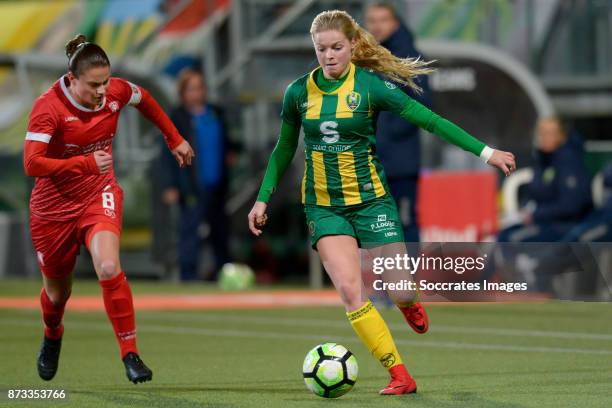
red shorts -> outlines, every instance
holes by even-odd
[[[72,272],[82,243],[88,247],[93,236],[97,231],[106,230],[121,236],[123,192],[119,184],[110,184],[97,197],[92,200],[82,215],[78,218],[66,221],[60,221],[46,220],[42,217],[31,214],[30,221],[30,231],[39,266],[44,276],[51,279],[60,279],[69,276]]]

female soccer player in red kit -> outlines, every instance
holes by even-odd
[[[128,379],[134,383],[152,380],[152,372],[139,357],[136,345],[135,319],[131,291],[119,261],[123,192],[117,181],[113,170],[112,143],[121,109],[128,105],[133,105],[160,129],[168,146],[180,166],[191,165],[193,154],[191,147],[181,136],[158,104],[146,90],[125,80],[110,76],[110,62],[104,50],[96,44],[87,42],[85,36],[79,35],[65,46],[69,61],[69,71],[35,101],[31,113],[24,147],[24,164],[26,175],[37,177],[30,201],[30,226],[32,239],[43,278],[43,286],[40,297],[44,324],[44,336],[37,362],[38,373],[43,380],[51,380],[57,371],[63,328],[62,321],[65,305],[71,293],[72,274],[80,244],[84,244],[91,254],[94,268],[101,286],[106,312],[115,332]]]

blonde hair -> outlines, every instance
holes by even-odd
[[[422,89],[415,83],[414,78],[419,75],[429,74],[434,70],[428,66],[433,61],[424,61],[419,58],[400,58],[395,56],[388,50],[379,44],[371,34],[360,26],[347,12],[339,10],[332,10],[322,12],[316,16],[311,25],[310,33],[313,38],[316,33],[333,30],[341,32],[351,41],[356,40],[351,61],[361,67],[371,69],[400,84],[405,85],[420,93]]]

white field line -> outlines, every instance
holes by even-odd
[[[290,339],[295,340],[312,340],[316,342],[331,341],[341,341],[347,343],[358,343],[359,341],[356,336],[344,336],[320,334],[297,334],[293,333],[261,331],[196,328],[190,327],[155,325],[139,325],[139,331],[146,333],[177,334],[200,335],[214,337],[231,337],[285,341]],[[553,347],[541,347],[472,343],[440,341],[424,341],[396,339],[396,344],[402,345],[435,348],[450,349],[526,352],[557,353],[596,355],[612,355],[612,350]],[[66,322],[65,326],[69,328],[106,331],[111,330],[110,324],[106,324],[82,322]],[[42,323],[38,321],[10,319],[0,319],[0,326],[6,325],[21,326],[36,326],[41,327]]]
[[[273,326],[286,326],[335,327],[346,324],[347,320],[317,319],[295,319],[280,317],[235,316],[211,313],[191,314],[168,312],[156,312],[155,316],[149,316],[145,312],[137,313],[137,319],[146,319],[150,317],[156,319],[167,317],[172,321],[195,322],[230,322],[250,324],[265,324]],[[438,325],[430,326],[429,332],[434,333],[477,334],[511,337],[529,337],[552,338],[580,340],[593,340],[612,341],[612,334],[551,331],[494,328]],[[407,324],[387,324],[393,330],[403,330],[407,328]]]
[[[193,322],[227,322],[262,325],[281,326],[335,327],[345,324],[347,320],[333,319],[317,319],[276,317],[272,315],[267,317],[247,316],[234,316],[227,314],[209,313],[204,311],[184,313],[178,312],[161,312],[137,311],[137,320],[147,319],[151,318],[155,320],[167,317],[170,321]],[[612,334],[598,333],[588,333],[557,331],[528,330],[524,329],[510,329],[474,326],[431,325],[429,331],[431,333],[480,334],[507,337],[531,337],[578,340],[591,340],[612,341]],[[387,324],[391,330],[403,330],[407,328],[407,324],[401,323],[399,324]],[[30,314],[40,312],[28,309],[14,311]],[[148,313],[156,313],[151,315]]]

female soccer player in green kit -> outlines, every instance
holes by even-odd
[[[325,268],[341,297],[351,324],[357,334],[370,351],[391,374],[391,382],[379,394],[396,395],[416,392],[416,383],[403,364],[388,327],[372,303],[363,299],[359,247],[373,249],[379,253],[402,254],[406,252],[401,224],[395,202],[390,196],[383,169],[375,153],[375,128],[377,113],[382,110],[391,111],[475,155],[509,175],[515,168],[514,154],[492,149],[457,126],[435,114],[405,94],[393,82],[419,89],[412,78],[432,71],[423,60],[398,59],[381,46],[344,11],[333,10],[320,13],[314,20],[310,30],[319,65],[316,69],[294,81],[287,89],[284,97],[280,137],[270,159],[257,200],[248,216],[250,230],[258,237],[262,232],[261,227],[265,224],[267,203],[294,156],[298,143],[300,125],[305,131],[305,170],[301,190],[312,245],[318,252]],[[428,318],[414,291],[393,299],[415,332],[424,333],[428,328]]]

